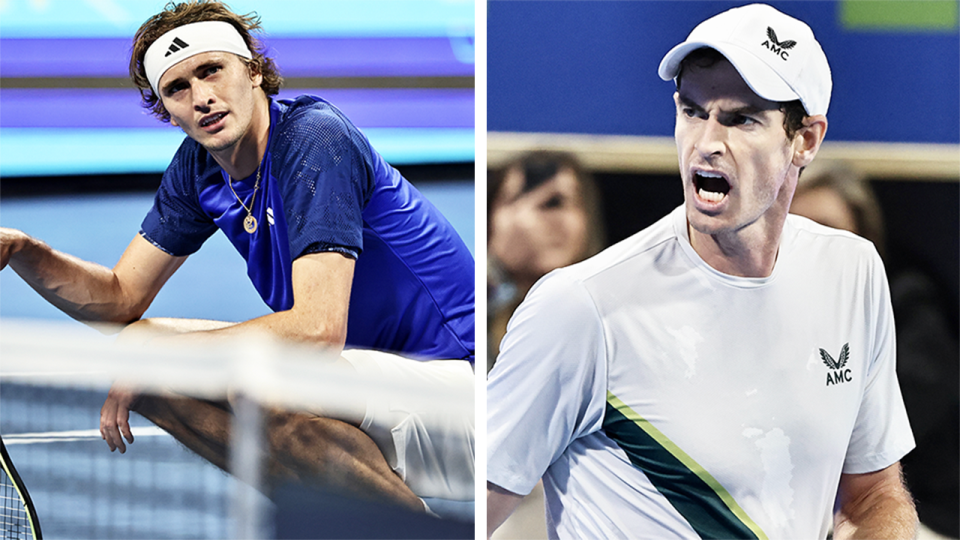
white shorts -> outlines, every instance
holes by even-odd
[[[408,404],[399,399],[373,398],[368,400],[366,413],[360,427],[378,446],[389,464],[418,497],[466,501],[474,499],[475,440],[475,422],[472,406],[467,412],[460,408],[426,408],[418,403]],[[416,361],[392,354],[367,350],[344,350],[342,355],[359,373],[416,383],[427,383],[441,387],[446,384],[468,385],[473,388],[474,372],[469,363],[461,360]]]

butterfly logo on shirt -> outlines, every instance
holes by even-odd
[[[836,361],[823,347],[819,349],[820,355],[824,363],[830,370],[827,374],[826,386],[848,382],[852,381],[851,368],[845,368],[849,358],[849,343],[845,343],[842,348]]]

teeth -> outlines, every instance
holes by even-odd
[[[695,175],[702,179],[710,179],[709,181],[701,182],[707,186],[721,189],[721,184],[727,186],[728,185],[723,175],[715,172],[700,171],[696,171]],[[713,191],[708,189],[702,185],[697,185],[697,193],[700,199],[708,202],[715,203],[719,202],[725,198],[726,194],[721,191]],[[723,181],[718,183],[717,178]]]
[[[718,202],[722,200],[725,196],[725,194],[717,192],[713,192],[707,191],[701,188],[698,192],[700,198],[709,202]]]
[[[219,120],[224,115],[220,114],[218,114],[206,120],[202,123],[202,126],[205,127]]]

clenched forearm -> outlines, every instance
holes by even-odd
[[[839,540],[854,539],[911,539],[916,537],[918,518],[912,498],[906,489],[889,489],[878,493],[872,493],[862,499],[845,506],[836,516],[834,538]]]
[[[346,339],[349,305],[352,283],[354,261],[337,253],[319,253],[301,257],[293,263],[292,280],[295,301],[291,309],[273,313],[237,324],[205,331],[169,337],[171,341],[181,342],[227,338],[257,332],[288,341],[321,346],[336,353],[343,348]]]
[[[158,337],[163,343],[184,345],[209,343],[220,340],[260,334],[288,342],[319,346],[335,354],[343,349],[346,336],[346,320],[330,317],[328,313],[305,313],[297,308],[266,315],[239,323],[162,336]]]
[[[71,317],[82,321],[124,323],[137,319],[142,313],[142,308],[129,300],[125,295],[116,274],[109,268],[55,250],[43,242],[18,231],[4,231],[4,248],[9,266],[46,300]]]
[[[519,506],[524,496],[519,494],[514,493],[488,481],[487,486],[487,537],[490,538],[493,534]]]

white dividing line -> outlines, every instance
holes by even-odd
[[[91,440],[102,438],[98,429],[90,429],[86,430],[79,430],[52,432],[26,433],[14,434],[3,434],[3,440],[6,445],[45,443]],[[135,427],[131,429],[132,433],[135,437],[143,437],[164,436],[168,434],[158,427],[152,426],[147,426],[143,427]]]

